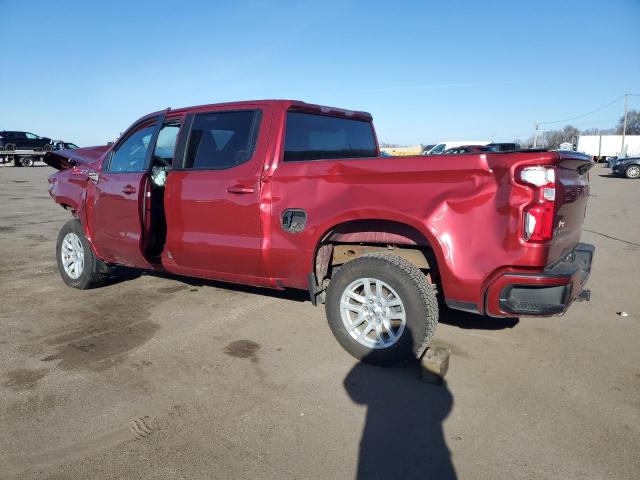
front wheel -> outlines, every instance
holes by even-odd
[[[345,264],[335,273],[328,287],[325,307],[330,328],[341,346],[354,357],[368,363],[384,366],[398,366],[421,357],[435,331],[438,319],[438,306],[435,291],[419,268],[403,258],[387,253],[375,253],[362,256]]]
[[[108,269],[94,254],[84,234],[83,228],[78,220],[71,220],[64,225],[59,233],[56,248],[56,253],[58,268],[63,281],[69,286],[80,289],[87,289],[99,286],[108,278]],[[96,272],[99,268],[101,273]]]
[[[627,178],[634,179],[640,178],[640,165],[631,165],[625,170],[625,174]]]

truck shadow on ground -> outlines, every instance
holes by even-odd
[[[446,306],[441,304],[439,307],[439,323],[442,323],[464,329],[491,330],[499,330],[513,328],[519,323],[519,318],[497,318],[451,309]]]
[[[367,406],[366,419],[360,443],[356,476],[357,480],[384,479],[432,479],[445,480],[457,478],[451,459],[450,451],[445,440],[442,425],[453,406],[453,397],[445,381],[440,386],[420,382],[420,368],[417,362],[400,368],[382,368],[358,362],[344,379],[343,386],[354,403]],[[453,437],[456,441],[462,438]]]
[[[187,286],[195,288],[209,287],[251,294],[271,297],[300,302],[310,301],[308,292],[301,290],[288,289],[284,290],[279,290],[262,287],[231,283],[194,277],[182,276],[165,272],[155,271],[147,271],[127,267],[117,266],[110,278],[106,281],[105,285],[113,285],[134,280],[146,275],[178,281]]]
[[[147,275],[174,280],[195,288],[210,287],[223,289],[299,302],[310,302],[309,293],[303,290],[290,289],[278,290],[260,287],[230,283],[193,277],[186,277],[163,272],[149,272],[126,267],[118,267],[105,285],[112,285],[137,279],[143,275]],[[464,329],[497,330],[512,328],[519,323],[519,318],[494,318],[448,308],[443,302],[439,302],[439,322]]]

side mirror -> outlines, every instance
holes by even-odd
[[[110,141],[111,142],[107,142],[107,146],[111,147],[112,146],[114,145],[114,142]]]

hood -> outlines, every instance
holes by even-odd
[[[66,170],[74,167],[75,166],[93,162],[102,156],[111,146],[106,145],[104,146],[100,146],[63,150],[48,152],[43,156],[43,161],[48,165],[59,170]]]

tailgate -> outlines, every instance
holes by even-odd
[[[589,156],[571,152],[557,152],[558,158],[556,168],[556,200],[553,239],[549,250],[548,263],[552,263],[567,254],[579,243],[582,231],[589,194],[589,171],[594,164]]]

